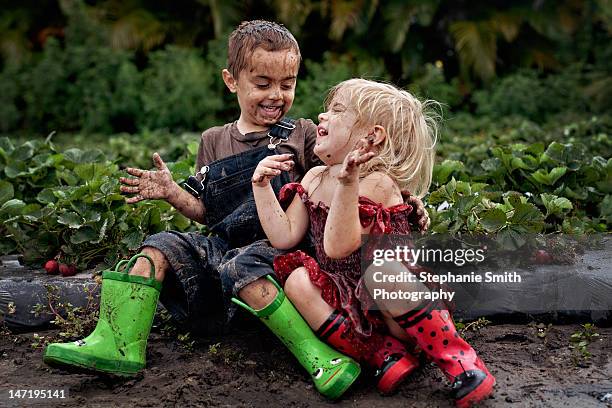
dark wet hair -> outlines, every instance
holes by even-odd
[[[277,23],[263,20],[243,21],[231,34],[229,38],[228,49],[228,69],[234,78],[238,79],[239,73],[249,65],[250,58],[255,49],[260,47],[267,51],[276,51],[288,49],[293,49],[301,60],[300,50],[297,41],[288,29],[282,25]]]

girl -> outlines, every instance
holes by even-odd
[[[314,330],[336,348],[350,355],[359,357],[377,367],[383,376],[392,369],[382,388],[394,388],[417,364],[395,337],[378,335],[385,328],[396,337],[416,343],[453,383],[452,388],[457,406],[467,407],[489,396],[496,382],[475,352],[457,333],[447,308],[434,303],[420,304],[372,301],[373,282],[362,275],[360,250],[362,234],[409,234],[413,208],[403,202],[402,191],[409,190],[422,197],[429,188],[434,159],[436,123],[425,111],[427,107],[411,95],[390,85],[359,79],[351,79],[333,87],[326,101],[326,112],[319,115],[315,153],[326,165],[311,169],[300,183],[287,184],[281,191],[279,204],[270,185],[270,179],[293,166],[290,155],[270,156],[260,162],[253,175],[253,188],[259,217],[263,228],[273,246],[282,249],[292,248],[302,240],[309,228],[315,243],[317,261],[300,251],[277,257],[274,262],[275,270],[289,298]],[[423,292],[429,290],[422,283],[396,284],[395,289]],[[280,205],[291,202],[285,212]],[[393,268],[407,268],[400,263]],[[381,312],[372,310],[376,305]]]

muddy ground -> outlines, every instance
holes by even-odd
[[[134,379],[124,379],[80,373],[72,373],[46,366],[42,361],[42,351],[31,347],[32,334],[4,335],[0,340],[0,406],[125,407],[146,407],[150,406],[177,407],[213,406],[224,407],[326,406],[331,407],[450,407],[447,382],[436,368],[426,363],[402,385],[395,395],[384,397],[379,395],[367,375],[363,375],[339,402],[333,403],[322,398],[312,386],[307,375],[271,334],[256,326],[239,332],[198,340],[190,351],[178,341],[154,331],[151,336],[148,348],[148,368]],[[569,337],[580,325],[561,325],[550,328],[544,337],[539,337],[537,328],[531,325],[488,325],[475,332],[466,332],[465,337],[475,346],[496,378],[498,384],[494,396],[483,403],[483,407],[599,407],[612,406],[612,384],[612,328],[598,328],[599,338],[588,347],[592,355],[588,362],[575,364],[571,359],[575,352],[569,348]],[[9,399],[9,389],[66,389],[68,394],[65,400],[30,401]]]

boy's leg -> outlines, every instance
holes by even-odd
[[[239,298],[243,300],[251,307],[257,310],[262,309],[271,303],[277,296],[278,292],[275,286],[266,278],[258,278],[258,279],[248,284],[239,291],[238,294]]]
[[[166,272],[169,267],[169,264],[163,252],[153,247],[146,246],[141,249],[140,253],[147,255],[153,262],[155,266],[155,277],[158,282],[163,282]],[[147,277],[149,276],[149,269],[150,265],[146,258],[139,258],[135,265],[129,272],[129,274]]]
[[[156,234],[145,241],[144,255],[152,255],[151,259],[155,267],[155,275],[151,278],[151,264],[144,256],[122,268],[122,272],[105,274],[101,289],[100,317],[93,333],[86,338],[73,343],[57,343],[49,345],[45,352],[44,359],[48,363],[73,366],[131,376],[144,367],[146,344],[159,296],[166,305],[168,311],[182,322],[187,322],[189,315],[201,318],[192,326],[209,331],[213,326],[216,331],[225,324],[225,317],[220,282],[216,273],[216,268],[227,245],[221,240],[207,238],[198,234],[183,234],[171,232]],[[166,281],[162,290],[161,279]],[[130,272],[127,279],[125,272]]]

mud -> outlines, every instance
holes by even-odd
[[[451,407],[446,380],[436,368],[425,362],[392,396],[379,396],[369,376],[365,375],[336,403],[325,400],[312,386],[307,375],[276,339],[259,326],[238,332],[198,340],[190,351],[179,342],[153,331],[148,346],[148,368],[135,378],[125,379],[86,373],[76,373],[46,366],[42,361],[42,350],[31,348],[32,334],[4,335],[0,338],[0,406],[81,407],[176,407],[266,407],[285,406],[308,407]],[[574,351],[569,348],[570,335],[578,330],[578,325],[553,326],[543,335],[535,326],[502,324],[486,326],[475,332],[467,332],[465,336],[475,347],[497,379],[496,392],[481,407],[612,407],[612,328],[598,328],[599,338],[588,347],[593,356],[586,362],[573,362]],[[67,398],[62,400],[9,400],[10,389],[66,389]],[[56,332],[38,333],[45,336]]]

